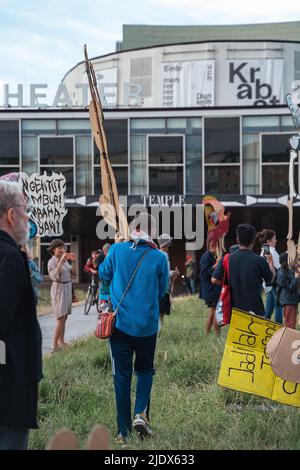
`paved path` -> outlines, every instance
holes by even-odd
[[[98,313],[94,305],[87,316],[83,314],[83,305],[76,307],[72,307],[72,314],[68,318],[66,323],[65,340],[66,342],[70,342],[94,332],[96,326]],[[44,354],[50,351],[52,346],[52,342],[55,324],[55,320],[52,314],[46,314],[38,317],[42,331],[43,339],[43,354]]]

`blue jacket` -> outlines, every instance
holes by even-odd
[[[159,301],[167,291],[169,275],[169,270],[166,256],[157,249],[151,248],[146,255],[119,309],[116,321],[116,327],[128,335],[138,337],[145,337],[153,335],[158,331],[159,313]],[[116,308],[131,278],[133,273],[145,251],[150,246],[141,240],[136,246],[131,242],[118,243],[113,245],[104,261],[99,267],[99,274],[100,278],[106,281],[111,281],[110,288],[111,301],[114,309]]]
[[[206,302],[213,302],[217,303],[221,292],[221,286],[212,284],[211,279],[214,269],[213,267],[216,261],[215,257],[207,250],[202,256],[200,260],[199,271],[200,269],[200,293],[199,297]]]

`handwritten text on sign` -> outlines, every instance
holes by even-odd
[[[62,224],[64,216],[67,214],[67,209],[65,209],[65,200],[64,195],[66,188],[66,179],[61,173],[59,174],[54,172],[50,175],[47,175],[45,171],[43,175],[33,174],[29,176],[24,173],[21,176],[21,182],[24,194],[32,201],[33,209],[31,218],[38,225],[38,236],[58,236],[63,234],[63,229]]]
[[[298,384],[286,381],[275,375],[271,368],[269,359],[266,352],[266,344],[273,335],[281,326],[271,321],[266,320],[262,317],[257,316],[233,309],[232,316],[218,380],[219,385],[232,389],[258,395],[283,403],[300,407],[300,385]]]

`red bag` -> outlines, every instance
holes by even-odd
[[[232,307],[231,306],[231,294],[229,278],[229,254],[224,255],[223,263],[224,273],[221,293],[216,308],[216,321],[219,326],[224,326],[230,323]]]
[[[104,311],[99,314],[98,318],[98,322],[96,326],[95,332],[95,336],[100,339],[106,339],[110,337],[113,333],[115,323],[117,314],[120,306],[128,291],[141,265],[143,260],[149,251],[153,248],[150,246],[144,253],[137,266],[135,269],[133,274],[121,299],[115,311],[113,312],[106,312]]]
[[[97,325],[96,324],[95,336],[100,339],[106,339],[112,335],[116,318],[116,314],[113,312],[104,312],[99,314],[99,319]]]

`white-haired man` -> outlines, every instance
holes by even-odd
[[[29,429],[37,427],[37,417],[38,383],[42,375],[41,342],[41,331],[37,320],[34,294],[31,282],[26,254],[21,252],[20,246],[27,242],[29,234],[29,208],[18,184],[0,180],[0,334],[0,339],[3,353],[0,362],[0,450],[21,450],[27,448]]]

